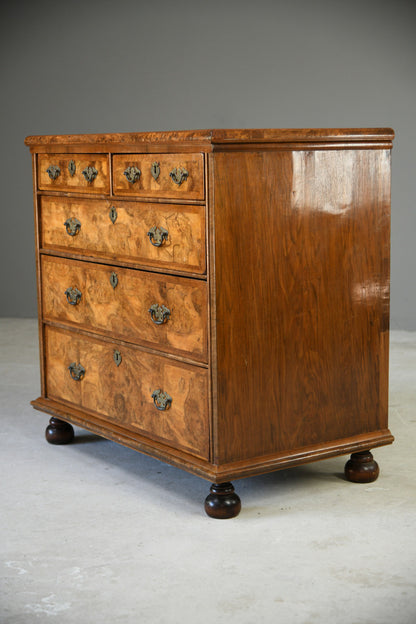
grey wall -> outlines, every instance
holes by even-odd
[[[225,127],[357,127],[392,126],[398,134],[393,152],[392,229],[392,327],[416,330],[415,244],[416,218],[415,208],[416,86],[415,2],[400,0],[255,0],[100,0],[2,0],[0,12],[1,80],[1,141],[0,145],[1,199],[0,253],[1,261],[0,316],[36,316],[36,305],[30,156],[23,142],[25,135]]]

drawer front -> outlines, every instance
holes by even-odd
[[[203,154],[124,154],[113,156],[113,191],[115,195],[130,195],[146,197],[194,199],[204,200],[204,165]]]
[[[42,256],[42,303],[44,319],[72,324],[84,329],[110,334],[117,338],[185,356],[190,356],[200,361],[207,362],[207,285],[205,281],[179,277],[172,277],[131,269],[127,269],[65,259]]]
[[[78,407],[95,413],[104,419],[130,430],[184,449],[200,457],[209,459],[208,374],[206,370],[178,363],[161,356],[150,355],[132,347],[119,346],[115,343],[94,339],[68,331],[45,326],[46,382],[47,396],[52,399],[66,401]],[[115,351],[119,352],[121,360],[117,365],[114,356]]]
[[[205,253],[205,212],[203,206],[140,203],[123,201],[114,202],[93,199],[87,200],[43,196],[40,203],[41,246],[47,249],[68,250],[81,255],[99,257],[163,268],[203,274],[206,270]],[[154,232],[151,237],[148,232]]]
[[[109,194],[109,161],[107,155],[93,154],[38,154],[38,189],[43,190],[70,191],[77,192],[99,194]]]

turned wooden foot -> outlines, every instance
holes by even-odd
[[[58,419],[59,418],[52,417],[49,422],[49,424],[45,432],[45,436],[47,441],[51,444],[66,444],[71,443],[74,437],[74,429],[70,424]]]
[[[345,476],[350,481],[360,483],[367,483],[375,481],[379,474],[379,468],[377,463],[373,458],[372,454],[368,451],[353,453],[345,466]]]
[[[232,483],[228,482],[227,483],[217,484],[211,484],[210,492],[205,501],[205,510],[208,516],[218,519],[225,519],[232,518],[238,515],[241,509],[241,502],[239,497],[235,492]]]

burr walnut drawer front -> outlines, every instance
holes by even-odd
[[[112,202],[108,200],[70,198],[43,196],[40,201],[41,247],[45,249],[68,251],[81,255],[134,263],[165,269],[171,269],[202,274],[206,271],[205,250],[205,211],[203,206],[162,204],[121,201]]]
[[[201,361],[207,362],[207,285],[205,281],[181,277],[168,276],[136,270],[52,257],[43,256],[41,260],[42,276],[42,300],[43,316],[45,320],[67,323],[81,328],[111,335],[122,340],[138,343],[172,353],[191,357]]]
[[[119,345],[114,342],[96,339],[65,330],[45,326],[46,381],[47,397],[73,404],[121,427],[184,449],[202,458],[208,458],[209,449],[208,402],[208,374],[206,369],[177,362],[162,356],[151,355],[136,348]]]
[[[204,200],[204,165],[203,154],[123,154],[113,156],[113,191],[115,195],[130,195],[146,197],[171,198],[179,198],[199,200]]]
[[[49,190],[89,193],[98,194],[109,194],[109,156],[102,154],[38,154],[38,188],[41,190]]]

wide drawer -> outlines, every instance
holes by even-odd
[[[209,453],[208,376],[207,370],[176,362],[164,357],[151,355],[133,347],[120,346],[113,342],[96,339],[45,325],[46,387],[48,398],[67,402],[127,429],[184,449],[207,460]]]
[[[99,257],[169,269],[198,273],[204,273],[206,268],[205,255],[205,212],[203,206],[142,203],[124,201],[112,202],[106,200],[65,198],[42,196],[40,200],[40,243],[42,248],[69,251],[82,255]]]
[[[99,194],[109,194],[109,160],[107,155],[101,154],[38,154],[38,189],[43,190],[70,191],[77,192]]]
[[[136,270],[45,256],[41,257],[42,276],[42,300],[43,316],[45,320],[69,323],[84,329],[106,333],[123,340],[194,358],[207,362],[207,282],[188,278],[167,276]]]
[[[115,195],[130,195],[146,197],[171,198],[179,198],[199,200],[204,200],[204,165],[203,154],[123,154],[113,156],[113,191]]]

